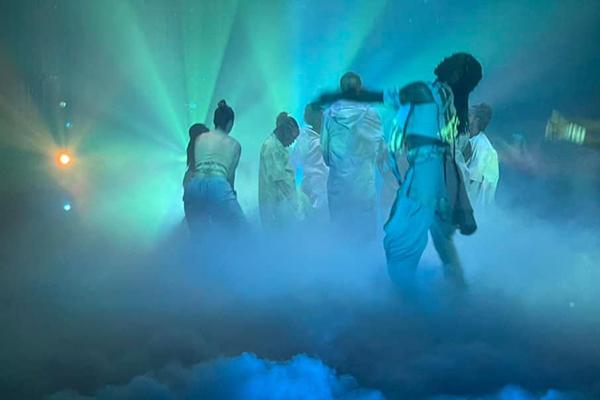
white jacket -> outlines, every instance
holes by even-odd
[[[330,167],[329,173],[328,188],[330,202],[333,196],[349,196],[356,200],[376,201],[375,174],[377,161],[385,149],[380,117],[375,109],[366,104],[342,100],[333,104],[325,111],[323,119],[323,131],[321,135],[321,147],[325,163]]]

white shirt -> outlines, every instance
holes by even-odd
[[[308,198],[312,209],[317,210],[327,209],[327,182],[329,169],[325,163],[322,155],[320,141],[320,135],[309,126],[307,126],[302,129],[293,149],[291,156],[293,164],[298,168],[302,168],[302,178],[301,189]]]
[[[468,191],[471,202],[474,206],[481,205],[489,205],[494,203],[495,194],[499,178],[499,164],[497,152],[483,131],[470,139],[472,154],[467,164],[469,178]]]

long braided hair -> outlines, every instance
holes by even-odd
[[[439,81],[447,84],[453,90],[454,104],[459,121],[458,130],[458,134],[467,134],[469,125],[469,110],[468,101],[469,95],[478,84],[482,78],[482,66],[471,54],[465,53],[456,53],[451,56],[446,58],[435,68],[434,73]]]
[[[434,72],[440,82],[446,83],[452,90],[454,106],[458,120],[457,134],[468,136],[469,128],[469,111],[468,100],[470,92],[474,89],[482,78],[482,66],[472,55],[465,53],[457,53],[445,59],[435,68]],[[458,226],[462,234],[469,235],[475,232],[477,226],[462,177],[456,162],[456,136],[452,144],[452,162],[451,166],[454,171],[457,184],[454,190],[451,201],[454,203],[452,219],[453,223]],[[445,164],[444,171],[446,177],[447,164]]]

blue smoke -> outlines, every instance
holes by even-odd
[[[586,398],[583,395],[575,393],[566,393],[551,389],[542,394],[534,394],[516,385],[508,385],[496,394],[484,396],[471,397],[453,396],[436,396],[431,400],[583,400]]]
[[[81,396],[74,392],[62,392],[51,396],[49,400],[157,400],[199,399],[206,400],[237,399],[254,400],[263,399],[286,400],[291,399],[356,400],[379,400],[384,398],[380,392],[361,388],[353,377],[346,375],[338,375],[335,371],[318,360],[304,355],[298,355],[286,362],[277,362],[260,359],[255,354],[245,353],[237,357],[221,358],[214,361],[197,364],[189,370],[177,365],[172,365],[156,376],[146,375],[136,377],[124,386],[109,386],[100,390],[92,397]]]

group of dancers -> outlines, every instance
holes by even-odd
[[[477,230],[472,204],[492,204],[499,174],[497,154],[484,132],[491,118],[492,109],[484,103],[469,109],[469,95],[482,79],[482,66],[471,54],[458,53],[444,59],[434,70],[436,80],[415,82],[400,88],[377,91],[364,89],[359,75],[347,72],[341,79],[339,91],[323,94],[305,108],[303,128],[285,111],[277,116],[274,130],[261,146],[259,173],[259,205],[262,224],[265,230],[278,231],[300,223],[320,223],[329,221],[345,232],[366,240],[375,236],[378,228],[376,175],[384,176],[384,182],[395,182],[395,198],[384,227],[384,245],[389,276],[398,287],[412,287],[417,266],[431,234],[434,246],[442,261],[445,277],[458,288],[466,288],[463,270],[453,240],[455,230],[469,236]],[[191,127],[187,156],[188,169],[184,181],[184,209],[190,230],[196,235],[214,227],[231,231],[241,229],[246,222],[235,192],[235,175],[241,152],[240,143],[229,135],[236,119],[233,109],[222,99],[214,114],[214,130],[198,123]],[[395,124],[391,134],[384,135],[376,103],[381,103],[395,112]],[[296,183],[297,171],[301,171],[301,181],[298,189]]]

